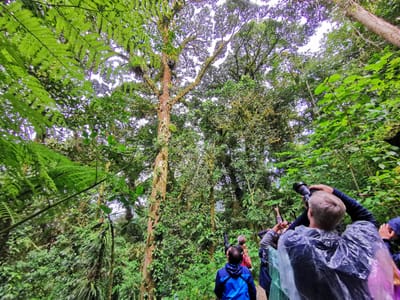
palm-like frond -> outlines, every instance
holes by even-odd
[[[43,195],[53,200],[47,204],[58,201],[60,195],[69,195],[93,185],[97,180],[104,178],[104,172],[90,167],[81,165],[71,161],[64,156],[40,144],[9,138],[0,138],[0,159],[2,163],[0,167],[3,171],[0,177],[0,219],[11,219],[14,224],[17,215],[19,215],[24,208],[28,207],[33,203],[35,195]]]
[[[3,201],[0,201],[0,220],[3,219],[10,219],[13,224],[15,221],[16,216],[15,213],[7,203]]]

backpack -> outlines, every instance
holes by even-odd
[[[249,283],[248,280],[246,280],[243,276],[242,278],[242,274],[241,276],[240,274],[238,278],[241,278],[245,283],[246,281],[247,288],[248,286],[248,291],[250,291],[250,287],[251,288]],[[232,278],[233,277],[229,274],[226,279],[225,279],[221,282],[223,286],[224,285],[225,285],[228,280]],[[250,278],[249,276],[248,278]]]
[[[243,259],[241,265],[247,267],[248,269],[252,268],[252,265],[251,260],[247,253],[245,251],[243,254]]]

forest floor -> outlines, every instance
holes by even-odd
[[[257,285],[256,287],[257,291],[257,300],[267,300],[267,298],[265,292],[265,291],[261,286]]]

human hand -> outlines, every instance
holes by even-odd
[[[272,229],[273,231],[277,233],[281,231],[281,230],[286,228],[288,226],[288,222],[287,221],[283,221],[275,225]]]
[[[279,231],[280,223],[277,224],[272,227],[272,230],[276,233]]]
[[[379,229],[379,235],[380,235],[382,239],[386,239],[388,240],[392,239],[395,235],[395,233],[390,227],[388,224],[382,224]]]
[[[315,184],[317,185],[313,185],[309,186],[309,189],[312,190],[317,190],[324,191],[328,193],[331,193],[332,194],[334,190],[333,188],[327,185],[321,184]]]

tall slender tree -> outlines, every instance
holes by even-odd
[[[162,2],[162,14],[155,18],[156,28],[159,35],[159,45],[158,60],[159,70],[158,77],[151,77],[150,69],[143,64],[139,65],[143,78],[151,89],[158,100],[157,109],[158,120],[157,143],[159,150],[154,163],[152,190],[149,200],[149,212],[143,270],[143,283],[141,289],[142,298],[145,294],[150,298],[154,297],[153,291],[155,286],[151,271],[155,246],[155,230],[158,224],[160,216],[160,206],[166,197],[168,170],[168,148],[171,132],[171,111],[183,98],[199,84],[211,64],[222,54],[230,40],[239,29],[251,19],[262,14],[263,10],[253,5],[236,4],[230,1],[220,8],[214,2],[200,1],[192,2],[174,1],[169,4]],[[217,43],[213,45],[206,33],[217,39]],[[189,81],[184,76],[192,77]],[[182,81],[182,85],[178,84],[177,80]],[[197,56],[197,63],[193,58]],[[210,17],[214,14],[214,18]]]

